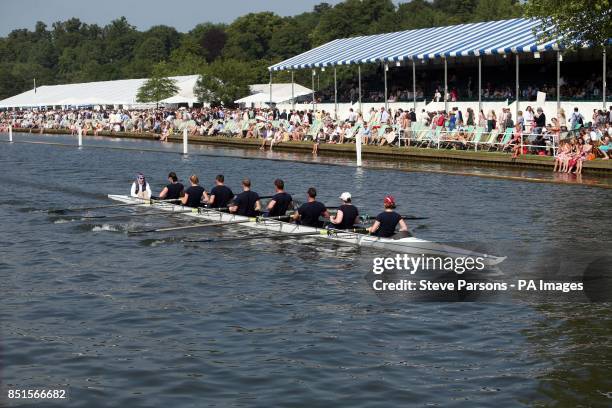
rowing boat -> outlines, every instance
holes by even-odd
[[[218,222],[227,222],[233,225],[280,233],[287,235],[294,234],[299,237],[309,233],[316,237],[337,242],[409,254],[416,256],[426,255],[431,256],[439,256],[453,258],[470,257],[474,258],[478,257],[482,258],[485,265],[495,265],[503,261],[505,257],[493,256],[443,244],[429,241],[414,237],[392,238],[383,238],[365,234],[340,230],[317,228],[276,220],[267,219],[262,217],[247,217],[206,208],[192,209],[192,212],[185,212],[187,207],[166,202],[154,202],[124,195],[107,195],[112,200],[127,204],[132,204],[137,207],[152,207],[170,213],[179,213],[183,216],[203,220]]]

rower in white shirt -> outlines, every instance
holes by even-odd
[[[151,189],[143,174],[138,172],[136,180],[133,183],[131,187],[131,191],[130,193],[131,197],[136,197],[144,199],[151,199]]]

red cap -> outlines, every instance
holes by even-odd
[[[393,196],[389,195],[386,195],[384,199],[384,204],[396,205],[395,204],[395,200]]]

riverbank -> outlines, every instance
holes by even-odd
[[[362,146],[362,156],[369,159],[402,160],[414,160],[426,162],[439,162],[465,164],[496,167],[509,167],[519,169],[552,169],[554,165],[553,159],[547,156],[525,155],[513,160],[510,154],[497,152],[480,152],[460,150],[434,149],[410,147],[368,146]],[[198,144],[257,149],[261,146],[261,140],[218,136],[193,136],[189,135],[189,144]],[[319,149],[319,155],[348,157],[355,155],[355,144],[320,144]],[[584,162],[583,172],[594,175],[608,176],[612,175],[612,160],[603,160],[599,159]],[[148,140],[156,140],[159,135],[152,133],[114,132],[103,131],[98,133],[99,136]],[[312,142],[287,142],[275,145],[274,150],[294,152],[310,152],[312,148]],[[62,129],[45,129],[45,133],[52,134],[69,134],[69,131]],[[168,138],[169,142],[182,143],[182,134],[176,134]],[[37,133],[26,129],[14,129],[14,132]]]

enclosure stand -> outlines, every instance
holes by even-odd
[[[515,115],[514,119],[516,123],[518,116],[518,111],[520,110],[519,105],[520,98],[519,75],[519,56],[518,52],[515,56],[516,66],[516,88],[515,93],[516,91],[516,100]]]
[[[316,70],[314,68],[312,71],[312,108],[313,114],[315,111],[315,84],[314,79],[316,74]]]
[[[412,59],[412,63],[413,89],[413,107],[416,115],[416,107],[417,103],[416,94],[416,78],[415,74],[416,70],[415,65],[415,61],[416,60]]]
[[[482,93],[481,89],[482,85],[482,59],[480,55],[478,57],[478,110],[478,116],[482,110]]]
[[[385,62],[384,67],[384,94],[385,110],[388,110],[388,94],[387,79],[388,63]]]
[[[605,113],[606,109],[606,89],[607,85],[606,80],[606,76],[607,72],[606,67],[606,51],[605,46],[604,44],[603,53],[603,65],[602,86],[602,108]]]
[[[338,118],[338,107],[337,88],[337,73],[335,65],[334,68],[334,100],[335,112],[334,117],[336,121]]]
[[[560,51],[557,51],[557,113],[560,109],[560,69],[561,55]]]
[[[447,79],[448,81],[447,74],[447,59],[448,58],[444,57],[444,108],[445,112],[448,112],[448,84]]]
[[[294,72],[292,69],[291,74],[291,102],[292,110],[295,110],[295,104],[294,87],[295,84],[294,79]]]
[[[362,102],[362,90],[361,71],[361,65],[358,65],[358,89],[359,107],[359,111],[361,115],[363,115]]]

